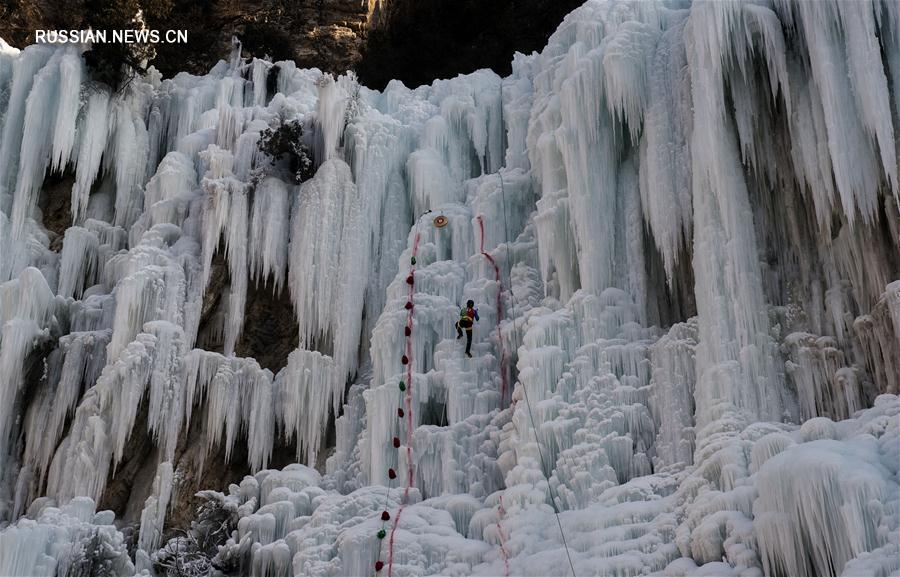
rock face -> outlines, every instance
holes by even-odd
[[[361,81],[370,88],[382,89],[391,79],[401,80],[409,88],[429,83],[438,78],[451,78],[483,68],[489,68],[504,76],[511,72],[511,57],[515,52],[530,53],[541,49],[567,13],[583,4],[583,0],[457,0],[369,0],[370,24],[357,69]]]
[[[241,38],[245,55],[295,61],[299,68],[315,67],[335,74],[357,69],[363,83],[372,88],[383,88],[390,79],[397,79],[412,87],[488,67],[503,75],[510,73],[510,57],[516,51],[528,53],[541,48],[567,12],[582,4],[582,0],[532,0],[526,3],[512,0],[300,0],[112,0],[117,9],[126,14],[142,8],[149,29],[187,29],[189,44],[158,44],[152,64],[168,78],[183,71],[201,75],[230,52],[232,35]],[[16,47],[34,42],[34,29],[98,28],[97,19],[104,17],[95,0],[7,0],[0,5],[0,36]]]
[[[126,11],[136,8],[144,8],[147,27],[153,29],[187,29],[189,44],[159,44],[156,48],[157,55],[152,64],[168,78],[182,71],[204,75],[218,59],[228,56],[232,34],[241,38],[246,52],[255,56],[270,55],[274,60],[293,59],[299,67],[316,67],[326,71],[340,73],[352,68],[358,61],[370,10],[369,2],[362,0],[213,0],[202,2],[171,0],[152,3],[154,10],[149,12],[140,0],[115,0],[116,10]],[[104,17],[91,0],[64,0],[60,2],[46,2],[39,0],[11,0],[0,5],[0,36],[15,46],[23,46],[34,42],[34,29],[63,29],[97,27],[97,19]]]
[[[203,15],[204,24],[197,26],[196,33],[212,40],[213,54],[200,43],[194,49],[199,51],[196,71],[203,74],[216,59],[228,54],[231,35],[241,38],[246,52],[261,57],[267,54],[275,60],[289,59],[295,61],[299,67],[316,67],[329,72],[342,73],[352,68],[358,60],[368,17],[368,5],[362,0],[262,0],[236,1],[221,0],[210,2]],[[159,52],[159,58],[166,60],[156,66],[165,72],[171,64],[174,73],[182,69],[175,49],[170,55],[165,46]],[[188,33],[191,44],[196,44]],[[191,10],[204,10],[194,6]]]

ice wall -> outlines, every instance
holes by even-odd
[[[0,47],[0,523],[0,571],[54,575],[100,548],[112,574],[165,574],[170,561],[189,554],[200,574],[303,575],[815,575],[890,575],[899,569],[900,301],[900,194],[897,173],[900,114],[900,8],[885,1],[590,1],[568,16],[540,53],[515,56],[509,78],[485,70],[413,89],[394,81],[381,93],[360,86],[352,74],[338,76],[234,55],[204,75],[161,79],[153,69],[116,92],[91,80],[79,48]],[[232,521],[214,561],[170,538],[173,507],[211,459],[245,459],[251,475],[203,494]],[[244,355],[253,299],[265,293],[288,302],[298,345],[275,372]],[[263,132],[300,122],[315,174],[298,185],[296,167],[259,149]],[[129,558],[111,512],[94,512],[113,483],[137,474],[118,523],[139,522],[134,555]],[[464,357],[453,323],[467,298],[480,309],[471,358]],[[63,232],[45,212],[49,178],[66,183],[71,221]],[[298,462],[279,471],[268,468],[286,444]],[[151,450],[135,459],[129,448],[145,436]]]

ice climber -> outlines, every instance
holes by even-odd
[[[460,310],[460,317],[456,324],[457,334],[457,339],[462,338],[464,330],[466,334],[466,347],[465,354],[470,358],[472,357],[471,352],[472,337],[474,322],[479,320],[478,312],[474,305],[474,300],[468,300],[465,308]]]

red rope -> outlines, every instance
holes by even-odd
[[[509,568],[509,561],[506,546],[507,538],[502,526],[502,521],[505,514],[505,509],[503,505],[502,494],[500,497],[499,512],[500,518],[497,523],[500,540],[500,549],[504,564],[504,577],[509,577],[510,573]]]
[[[494,269],[495,275],[495,279],[498,284],[498,290],[496,299],[497,321],[497,333],[498,339],[501,349],[500,366],[501,380],[501,409],[505,400],[508,388],[507,361],[507,355],[506,348],[503,341],[501,329],[502,314],[503,314],[501,298],[503,288],[501,278],[500,270],[495,260],[484,248],[485,237],[483,217],[480,214],[477,218],[480,230],[480,253],[487,259]]]
[[[407,480],[401,504],[393,520],[388,545],[388,577],[392,577],[394,558],[394,550],[395,534],[399,524],[401,516],[408,501],[410,491],[414,481],[413,477],[414,473],[412,448],[413,440],[413,420],[412,407],[413,375],[412,366],[413,356],[412,337],[414,305],[412,305],[415,290],[414,283],[410,281],[408,292],[408,303],[412,304],[408,309],[406,326],[407,330],[405,353],[407,359],[406,368],[406,388],[404,402],[406,407],[405,414],[407,421],[406,450],[407,456]],[[415,263],[420,239],[420,235],[417,231],[413,243],[410,276],[413,277],[416,268]]]
[[[501,374],[501,408],[505,399],[508,386],[507,363],[507,354],[501,331],[501,324],[503,312],[501,298],[503,287],[499,268],[495,260],[484,248],[485,237],[483,216],[479,215],[477,219],[480,231],[480,252],[491,264],[495,272],[495,279],[498,284],[498,291],[496,300],[497,320],[497,335],[501,350],[500,366]],[[500,550],[504,565],[504,577],[509,577],[510,573],[508,554],[506,547],[506,536],[502,524],[502,520],[505,515],[505,510],[501,494],[499,508],[500,518],[497,523],[500,540]]]
[[[393,563],[395,534],[401,515],[404,509],[405,505],[401,504],[394,518],[389,539],[388,573],[389,577],[392,575]]]

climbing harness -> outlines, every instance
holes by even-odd
[[[460,317],[458,323],[461,328],[468,330],[473,327],[473,316],[468,313],[468,308],[462,308],[460,311]]]

